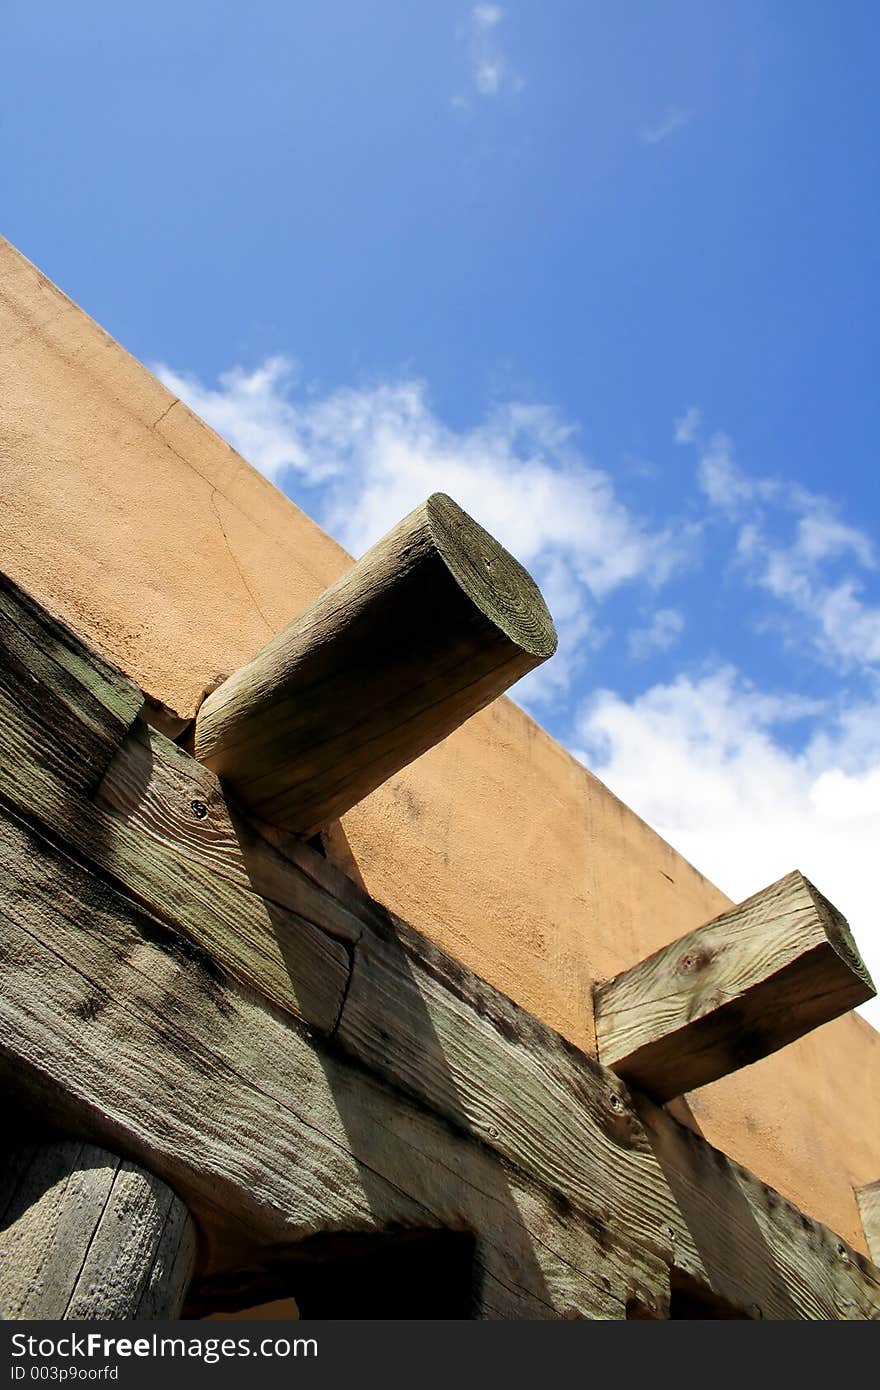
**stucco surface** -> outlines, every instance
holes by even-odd
[[[8,244],[0,242],[0,395],[2,399],[0,545],[3,567],[49,609],[108,655],[153,697],[184,718],[194,713],[204,689],[245,661],[350,563],[345,551],[231,449]],[[729,900],[508,699],[500,699],[350,812],[335,834],[335,851],[372,894],[571,1040],[594,1051],[591,987],[724,909]],[[863,1250],[865,1246],[851,1187],[880,1178],[880,1035],[851,1014],[777,1054],[689,1097],[689,1118],[708,1138]]]

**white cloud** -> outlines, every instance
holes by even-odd
[[[560,653],[518,692],[520,698],[546,698],[566,685],[578,656],[603,638],[596,621],[596,606],[621,585],[638,580],[656,588],[689,558],[694,528],[652,529],[621,504],[608,473],[592,465],[578,446],[576,429],[550,407],[514,401],[496,407],[480,425],[456,432],[443,424],[432,410],[423,383],[409,379],[357,389],[340,389],[323,396],[296,394],[297,374],[287,360],[275,357],[249,373],[237,367],[223,374],[215,389],[159,363],[154,368],[162,381],[273,481],[285,484],[294,496],[305,487],[311,490],[303,500],[309,511],[346,547],[359,554],[434,490],[447,491],[528,566],[545,592],[560,633]]]
[[[697,476],[700,488],[712,507],[737,527],[735,551],[749,583],[761,589],[781,604],[790,617],[783,628],[790,643],[802,647],[807,643],[827,662],[844,663],[850,669],[875,667],[880,661],[880,606],[865,600],[865,576],[877,567],[873,542],[865,532],[840,520],[832,500],[781,478],[747,474],[735,461],[732,440],[720,431],[703,441],[699,413],[692,407],[674,428],[677,442],[694,445],[698,452]]]
[[[669,684],[655,686],[629,703],[609,691],[598,693],[583,709],[578,729],[584,758],[619,796],[737,902],[798,867],[847,915],[875,983],[880,981],[880,940],[874,866],[880,834],[880,708],[870,700],[841,713],[825,712],[825,723],[793,750],[790,743],[800,721],[816,717],[822,707],[798,697],[770,695],[749,684],[732,668],[726,666],[694,679],[683,675]],[[880,1007],[875,1000],[862,1011],[880,1024]]]
[[[685,627],[684,615],[677,609],[669,607],[657,609],[648,624],[631,632],[628,638],[628,646],[631,657],[636,660],[645,660],[656,654],[670,649],[679,639]]]
[[[668,110],[660,121],[655,124],[643,127],[639,133],[639,137],[642,142],[651,145],[655,145],[665,140],[682,128],[692,119],[694,112],[677,107],[673,107]]]
[[[455,94],[452,98],[452,106],[465,114],[473,109],[473,97],[488,99],[496,98],[505,90],[518,93],[526,85],[522,76],[513,66],[503,45],[499,29],[505,17],[503,7],[493,4],[478,4],[471,9],[466,21],[459,30],[459,37],[465,50],[468,73],[468,92]]]
[[[675,439],[677,443],[684,444],[695,442],[699,435],[702,424],[702,417],[701,412],[696,406],[692,406],[687,409],[682,417],[675,422]]]
[[[846,526],[823,508],[819,499],[813,499],[814,510],[801,517],[798,522],[797,550],[804,560],[813,563],[849,552],[867,569],[875,565],[873,544],[866,534],[852,527]]]
[[[699,466],[699,480],[702,489],[711,503],[733,513],[753,497],[753,486],[733,464],[731,441],[723,433],[716,433],[701,456]]]

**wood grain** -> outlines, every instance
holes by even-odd
[[[844,918],[800,872],[793,872],[723,915],[671,943],[594,991],[599,1059],[629,1083],[661,1101],[683,1094],[767,1055],[874,996],[875,990]]]
[[[850,1251],[845,1265],[833,1236],[755,1179],[718,1184],[723,1156],[637,1107],[623,1083],[386,912],[305,844],[276,834],[272,845],[227,802],[215,776],[158,733],[133,725],[111,761],[77,725],[77,699],[58,678],[31,704],[0,697],[0,1068],[9,1091],[85,1137],[107,1144],[172,1183],[198,1219],[206,1240],[202,1274],[238,1268],[316,1236],[445,1228],[474,1233],[474,1310],[482,1317],[622,1317],[634,1309],[664,1313],[670,1266],[746,1311],[760,1285],[763,1316],[861,1317],[878,1305],[876,1271]],[[721,1204],[724,1222],[758,1230],[754,1239],[712,1246],[704,1232],[713,1204]],[[69,742],[87,771],[71,770],[45,721],[66,707]]]
[[[195,1261],[195,1228],[184,1205],[167,1185],[135,1165],[90,1144],[70,1141],[22,1146],[5,1156],[0,1271],[0,1313],[4,1319],[77,1320],[102,1319],[167,1319],[179,1316]]]
[[[866,1258],[822,1225],[647,1099],[638,1099],[637,1107],[656,1156],[685,1223],[686,1239],[675,1233],[673,1263],[711,1293],[754,1318],[791,1319],[876,1320],[880,1315],[880,1272]]]
[[[0,728],[8,739],[8,757],[18,756],[54,775],[64,786],[81,791],[94,788],[126,732],[130,729],[145,702],[141,691],[54,619],[0,572]]]
[[[514,681],[552,655],[557,642],[552,620],[533,580],[499,544],[449,498],[435,493],[385,537],[249,662],[207,697],[196,716],[194,754],[233,786],[238,797],[262,820],[308,835],[349,808],[503,692]]]
[[[216,779],[161,735],[139,723],[127,733],[142,698],[122,677],[108,678],[100,662],[88,676],[89,654],[77,658],[74,638],[66,648],[62,630],[45,618],[29,650],[0,666],[0,792],[24,812],[37,814],[63,841],[124,883],[153,911],[185,932],[197,950],[207,951],[238,977],[255,983],[270,998],[324,1032],[334,1028],[348,982],[349,958],[345,944],[301,915],[254,893],[245,871],[220,873],[217,866],[235,858],[236,836]],[[7,657],[25,625],[0,613],[0,637]],[[7,608],[29,617],[30,602],[6,585]],[[67,652],[67,665],[38,654],[42,642],[50,652]],[[351,931],[341,910],[335,916],[340,937]],[[313,899],[304,888],[300,897],[308,912]],[[80,677],[72,683],[67,666],[75,666]],[[40,675],[31,678],[31,660]]]
[[[492,1151],[309,1037],[296,1021],[187,953],[170,929],[9,816],[2,821],[0,870],[21,885],[14,904],[4,903],[0,1012],[0,1069],[11,1092],[55,1121],[119,1148],[175,1186],[206,1233],[205,1271],[238,1267],[266,1249],[324,1233],[450,1228],[476,1233],[475,1311],[482,1317],[624,1317],[631,1299],[663,1310],[668,1276],[663,1262],[589,1221],[578,1219],[536,1178],[507,1166]]]
[[[855,1193],[863,1229],[868,1247],[874,1264],[880,1264],[880,1179],[872,1183],[856,1188]]]

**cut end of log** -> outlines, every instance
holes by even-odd
[[[529,573],[497,540],[445,493],[433,493],[424,504],[435,545],[456,581],[474,605],[514,643],[540,663],[555,654],[558,640],[553,620],[539,589]]]

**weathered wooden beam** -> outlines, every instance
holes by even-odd
[[[880,1264],[880,1179],[874,1182],[855,1189],[855,1194],[867,1245],[875,1264]]]
[[[360,1006],[345,1034],[348,1047],[369,1063],[383,1052],[382,1034],[394,1023],[389,1060],[413,1058],[405,1073],[397,1063],[386,1070],[387,1078],[480,1140],[496,1140],[505,1155],[532,1163],[542,1144],[550,1056],[564,1066],[559,1091],[549,1102],[548,1130],[555,1137],[562,1116],[561,1152],[550,1152],[551,1167],[581,1199],[596,1190],[596,1171],[607,1175],[603,1210],[621,1213],[621,1230],[630,1223],[651,1252],[665,1250],[653,1216],[646,1221],[635,1198],[648,1157],[637,1127],[628,1151],[631,1120],[622,1086],[584,1060],[588,1078],[567,1079],[569,1051],[559,1038],[439,952],[429,953],[426,972],[418,967],[419,934],[403,928],[304,844],[290,846],[297,862],[283,858],[228,809],[216,777],[157,732],[139,727],[123,742],[94,799],[82,799],[67,782],[64,761],[47,772],[38,762],[0,756],[0,789],[27,819],[35,817],[63,843],[111,878],[172,928],[167,941],[181,963],[219,965],[319,1032],[334,1035],[349,981],[345,964],[358,962],[359,982],[352,1004],[370,987],[370,975],[383,963],[398,966],[387,982],[392,1005],[385,996],[367,1025]],[[57,718],[49,688],[23,731],[14,689],[6,706],[0,697],[0,751],[40,746]],[[523,1109],[522,1125],[509,1125],[507,1099],[492,1092],[505,1072],[511,1075]],[[459,1003],[432,979],[437,971],[462,978],[470,998]],[[501,1010],[485,1057],[479,1045],[481,1009]],[[580,1093],[586,1083],[591,1100],[582,1116],[572,1111],[570,1086]],[[548,1056],[531,1055],[530,1029],[547,1039]],[[413,964],[395,944],[395,931],[403,931],[414,949]],[[338,943],[341,954],[338,982],[329,953]],[[478,1029],[472,1045],[462,1043],[461,1034],[473,1025]],[[80,748],[74,728],[69,730],[72,758]],[[49,731],[31,726],[48,720]],[[449,1047],[449,1064],[439,1053]],[[479,1068],[476,1087],[469,1078]]]
[[[17,884],[12,901],[4,900],[0,989],[0,1085],[61,1127],[126,1152],[174,1185],[204,1231],[204,1275],[244,1267],[272,1251],[320,1234],[450,1229],[475,1233],[474,1314],[490,1318],[624,1317],[630,1300],[663,1311],[669,1277],[664,1263],[648,1249],[632,1248],[625,1234],[573,1212],[539,1176],[507,1164],[461,1124],[456,1127],[309,1034],[299,1022],[224,976],[205,955],[193,955],[186,942],[94,873],[9,816],[0,820],[0,881]]]
[[[863,1255],[687,1127],[643,1097],[636,1097],[636,1105],[655,1156],[684,1221],[685,1237],[675,1231],[673,1266],[685,1274],[692,1286],[705,1289],[751,1317],[778,1320],[805,1319],[876,1320],[880,1314],[880,1273]]]
[[[795,871],[721,916],[664,947],[607,983],[598,985],[594,994],[599,1059],[632,1085],[661,1102],[696,1088],[769,1054],[872,997],[875,990],[844,918],[801,873]]]
[[[203,702],[195,723],[194,755],[231,784],[240,800],[266,821],[305,835],[337,817],[507,689],[513,682],[553,654],[557,642],[552,620],[533,580],[500,544],[444,494],[434,494],[374,547],[245,666],[233,674]]]
[[[195,1227],[183,1203],[165,1183],[139,1167],[93,1145],[72,1141],[22,1145],[6,1153],[0,1166],[0,1224],[2,1248],[0,1263],[0,1316],[5,1319],[167,1319],[179,1316],[194,1265],[196,1245]]]
[[[333,1028],[348,984],[349,960],[345,941],[360,930],[341,910],[321,915],[316,898],[305,886],[292,912],[253,893],[246,871],[236,859],[237,840],[216,778],[166,739],[138,723],[123,743],[143,700],[138,690],[81,646],[8,581],[0,579],[0,791],[26,813],[34,811],[73,849],[108,869],[154,911],[183,930],[198,949],[205,950],[241,979],[254,982],[266,996],[324,1032]],[[184,843],[192,845],[192,853],[180,854]],[[238,870],[222,871],[230,860]]]
[[[664,1313],[670,1264],[746,1312],[759,1284],[764,1317],[870,1317],[880,1304],[879,1276],[853,1252],[838,1256],[835,1237],[748,1174],[732,1188],[713,1189],[711,1175],[725,1160],[700,1139],[689,1152],[695,1192],[668,1179],[650,1132],[620,1081],[389,914],[302,842],[273,849],[226,806],[216,777],[158,734],[132,729],[109,764],[78,729],[77,697],[49,679],[25,710],[0,665],[0,1074],[9,1089],[68,1128],[125,1153],[173,1184],[206,1232],[204,1277],[282,1252],[294,1242],[331,1232],[447,1228],[474,1232],[478,1315],[510,1317],[621,1317],[634,1308]],[[719,1268],[699,1231],[702,1187],[758,1225],[762,1240],[730,1245]],[[346,984],[333,1009],[309,1005],[328,947],[338,943],[347,958]],[[68,756],[47,756],[65,709]],[[92,761],[105,772],[93,794]],[[697,1211],[685,1214],[678,1188]]]
[[[9,741],[8,756],[44,769],[46,775],[60,778],[73,792],[89,792],[95,788],[126,732],[131,728],[144,703],[143,693],[0,572],[0,718]]]
[[[863,1318],[880,1311],[880,1275],[826,1229],[667,1117],[648,1108],[666,1144],[648,1132],[617,1081],[465,972],[443,1010],[443,982],[462,968],[425,961],[437,984],[427,1017],[420,1020],[417,1053],[426,1073],[422,1104],[408,1098],[419,1082],[395,1086],[306,1033],[298,1022],[227,979],[122,893],[9,817],[0,823],[1,873],[19,888],[5,912],[0,978],[0,1079],[13,1094],[56,1122],[130,1154],[175,1185],[206,1234],[205,1276],[241,1266],[321,1233],[453,1228],[475,1233],[476,1315],[492,1317],[622,1317],[633,1304],[663,1314],[669,1262],[747,1312],[758,1288],[763,1317]],[[398,1057],[414,1021],[411,1001],[398,1024],[379,995],[375,1033],[383,1026]],[[440,1044],[456,1030],[477,1032],[444,1072]],[[463,1073],[465,1054],[484,1059],[472,1083]],[[732,1236],[713,1245],[706,1236],[714,1222]],[[428,1096],[458,1118],[452,1123],[428,1104]],[[546,1094],[535,1120],[529,1115],[544,1086]],[[402,995],[414,988],[401,976]]]

